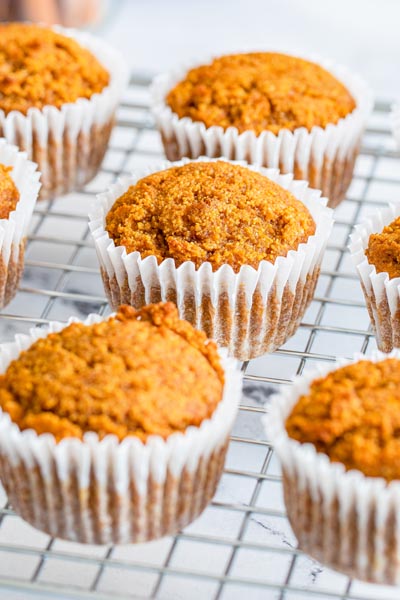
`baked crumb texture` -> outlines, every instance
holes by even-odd
[[[177,267],[186,261],[192,261],[198,269],[204,262],[210,262],[214,271],[228,263],[237,274],[243,264],[257,269],[262,259],[274,263],[278,256],[286,256],[289,250],[295,250],[315,232],[315,224],[307,208],[289,192],[266,177],[247,168],[221,161],[210,162],[194,162],[155,173],[140,180],[115,202],[106,218],[106,229],[117,246],[124,246],[128,253],[138,251],[143,258],[154,254],[159,264],[166,258],[173,258]]]
[[[74,39],[60,34],[50,29],[31,24],[11,23],[0,25],[0,109],[7,114],[14,110],[26,115],[29,108],[34,107],[41,109],[48,105],[60,108],[63,104],[74,102],[80,98],[89,98],[95,93],[101,92],[109,83],[110,75],[94,56],[93,54],[78,44]]]
[[[0,219],[8,219],[10,212],[14,211],[20,198],[20,195],[10,174],[12,167],[0,164]]]
[[[0,25],[0,135],[26,152],[29,159],[37,163],[42,175],[39,199],[48,199],[81,187],[95,176],[103,158],[114,122],[114,114],[117,101],[120,73],[110,73],[88,48],[98,48],[100,44],[104,55],[103,43],[85,34],[85,47],[73,38],[43,26],[32,24],[10,23]],[[75,33],[78,40],[81,34]]]
[[[387,273],[390,279],[400,277],[400,217],[398,217],[383,229],[381,233],[370,234],[368,245],[365,252],[369,263],[375,266],[377,273]]]
[[[174,432],[184,432],[190,426],[198,426],[211,416],[222,397],[223,373],[215,343],[207,341],[204,333],[197,331],[187,322],[179,319],[176,307],[171,303],[148,306],[137,312],[134,308],[123,305],[115,317],[89,326],[79,323],[73,323],[61,331],[40,339],[13,361],[0,379],[0,406],[21,429],[33,429],[38,433],[52,433],[57,441],[69,437],[82,438],[85,432],[93,431],[101,438],[113,433],[120,441],[131,434],[145,442],[150,435],[158,435],[165,439]]]
[[[267,130],[277,135],[281,129],[293,130],[304,126],[309,132],[315,125],[324,128],[329,124],[335,124],[355,109],[355,102],[348,90],[330,73],[317,64],[292,56],[274,53],[249,53],[222,56],[213,60],[210,64],[191,69],[183,80],[176,85],[168,94],[166,100],[172,111],[181,118],[189,117],[194,121],[201,121],[208,127],[219,126],[224,129],[233,126],[241,133],[251,130],[257,135]]]
[[[400,360],[392,358],[377,363],[365,360],[340,368],[313,382],[308,394],[301,396],[286,421],[286,428],[289,436],[301,442],[314,444],[317,450],[329,456],[330,460],[344,464],[347,470],[356,469],[371,477],[383,477],[388,482],[400,479],[400,465],[398,459],[400,452]]]

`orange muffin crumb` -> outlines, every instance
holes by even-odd
[[[139,311],[123,305],[114,318],[88,326],[81,323],[75,323],[36,342],[11,363],[0,379],[0,406],[22,430],[32,428],[38,433],[52,433],[58,441],[66,437],[81,438],[86,431],[96,432],[100,438],[113,433],[120,441],[131,434],[145,441],[152,434],[166,438],[174,432],[184,432],[188,426],[197,426],[211,416],[222,397],[224,377],[216,345],[212,342],[207,342],[205,334],[196,330],[187,322],[179,319],[176,307],[169,302],[144,307]]]
[[[194,162],[155,173],[140,180],[117,199],[106,218],[106,229],[116,245],[125,247],[127,252],[138,251],[143,257],[155,255],[159,263],[166,258],[173,258],[177,266],[186,261],[193,261],[197,267],[208,260],[216,271],[222,264],[229,264],[237,273],[243,264],[257,268],[261,260],[275,261],[278,256],[284,256],[315,232],[315,224],[307,208],[290,193],[264,176],[247,168],[222,161],[211,162]]]
[[[294,130],[303,126],[309,131],[315,126],[325,127],[329,124],[334,124],[354,110],[356,104],[349,92],[334,76],[317,64],[292,56],[282,54],[257,52],[253,53],[221,56],[210,63],[190,70],[184,79],[175,86],[167,95],[166,102],[180,118],[189,117],[194,121],[203,122],[207,127],[220,126],[225,129],[233,125],[241,132],[252,130],[258,135],[263,131],[268,130],[276,134],[282,129]]]
[[[376,363],[365,360],[340,368],[313,382],[307,395],[301,396],[286,421],[286,429],[290,437],[304,443],[313,443],[318,451],[327,454],[332,461],[344,464],[347,469],[356,469],[371,477],[384,477],[387,481],[400,480],[400,361],[396,359],[387,359]]]
[[[387,272],[390,278],[400,277],[400,217],[397,217],[395,220],[384,228],[381,233],[375,234],[371,234],[369,238],[368,246],[365,252],[369,262],[375,266],[378,273],[383,272]]]
[[[93,94],[101,92],[109,83],[110,75],[92,54],[72,39],[47,28],[32,24],[10,23],[0,25],[0,109],[7,114],[13,110],[26,114],[30,107],[42,108],[47,105],[59,107],[66,103],[74,102],[79,98],[90,98]]]
[[[19,192],[10,174],[12,167],[7,166],[0,164],[0,219],[7,219],[11,211],[15,210],[17,204],[20,198]]]

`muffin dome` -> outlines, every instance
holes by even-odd
[[[128,252],[139,251],[142,258],[154,254],[159,262],[166,258],[173,258],[177,267],[185,261],[193,261],[197,268],[206,261],[210,262],[214,271],[224,264],[229,264],[237,273],[244,264],[257,268],[261,260],[274,262],[278,256],[286,256],[289,250],[295,249],[315,233],[315,223],[307,208],[289,192],[265,176],[246,167],[222,161],[207,162],[199,161],[157,172],[143,178],[129,188],[115,203],[107,215],[106,228],[116,245],[124,246]]]
[[[53,333],[35,343],[12,362],[0,380],[0,406],[22,430],[33,429],[38,433],[52,433],[57,441],[67,437],[82,438],[86,431],[96,432],[100,438],[113,433],[120,441],[131,434],[145,441],[151,434],[166,438],[172,433],[185,430],[190,426],[199,426],[203,420],[209,418],[222,398],[224,378],[215,343],[206,342],[206,335],[193,329],[190,324],[179,319],[175,305],[168,303],[148,306],[137,312],[132,307],[122,307],[115,317],[92,325],[74,323],[57,333]]]
[[[194,121],[203,122],[207,127],[219,126],[225,129],[233,125],[240,133],[250,130],[258,134],[267,129],[276,135],[282,129],[294,130],[302,126],[310,131],[314,126],[325,127],[329,124],[334,124],[354,110],[356,104],[348,90],[333,75],[317,64],[292,56],[276,53],[259,53],[227,55],[214,59],[210,64],[191,69],[183,80],[176,85],[167,95],[166,101],[169,106],[180,118],[189,117]]]
[[[110,75],[89,50],[84,48],[73,39],[41,26],[31,24],[11,23],[0,25],[0,108],[6,114],[14,110],[27,114],[28,108],[35,107],[41,109],[48,104],[59,108],[66,103],[74,102],[80,98],[90,98],[93,94],[101,92],[109,83]]]
[[[385,478],[388,482],[395,479],[400,480],[400,465],[398,459],[400,452],[400,360],[396,358],[389,358],[378,362],[364,360],[338,369],[312,383],[308,394],[300,397],[286,421],[286,429],[290,437],[304,443],[313,443],[317,450],[329,456],[330,460],[344,464],[347,469],[356,469],[368,476]]]

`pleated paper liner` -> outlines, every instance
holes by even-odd
[[[384,352],[389,352],[395,347],[400,347],[400,277],[390,279],[388,273],[377,273],[375,266],[369,263],[365,253],[371,233],[379,233],[397,217],[400,216],[400,205],[392,204],[385,208],[378,210],[363,222],[355,227],[351,237],[351,243],[349,247],[353,262],[359,276],[369,314],[376,338],[378,348]]]
[[[0,309],[8,304],[16,293],[22,274],[24,266],[24,254],[29,224],[40,188],[40,174],[37,170],[37,165],[27,159],[26,153],[18,151],[17,147],[6,143],[5,139],[0,139],[0,164],[12,167],[10,174],[20,194],[20,198],[14,211],[9,214],[8,219],[0,219]]]
[[[300,396],[308,392],[312,381],[346,364],[366,358],[373,361],[383,360],[388,356],[377,352],[371,356],[355,355],[353,361],[342,361],[297,378],[294,384],[272,398],[268,413],[264,418],[268,439],[272,443],[280,461],[283,475],[284,495],[288,517],[301,549],[323,564],[353,577],[375,583],[396,585],[400,584],[400,530],[398,517],[400,510],[400,482],[387,483],[384,479],[368,477],[356,470],[346,471],[343,464],[330,461],[327,455],[318,452],[313,444],[303,444],[289,437],[285,428],[285,421]],[[400,351],[393,351],[390,356],[400,359]]]

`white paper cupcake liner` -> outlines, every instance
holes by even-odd
[[[0,133],[9,143],[17,145],[20,149],[27,152],[28,158],[37,163],[42,174],[42,187],[39,199],[46,199],[80,188],[94,177],[103,159],[115,118],[115,112],[122,92],[128,80],[128,72],[123,57],[106,43],[90,34],[56,26],[52,29],[65,36],[71,37],[93,54],[110,74],[110,83],[101,93],[95,94],[89,99],[79,99],[72,103],[66,103],[59,109],[53,106],[46,106],[42,109],[31,107],[25,115],[16,110],[6,114],[0,110]]]
[[[0,219],[0,308],[8,304],[15,294],[23,271],[25,243],[29,224],[40,187],[40,174],[37,170],[37,165],[27,160],[26,153],[18,151],[17,147],[7,144],[4,139],[0,139],[0,164],[13,167],[10,174],[20,194],[20,198],[14,211],[10,212],[8,219]]]
[[[396,103],[392,105],[391,113],[392,131],[397,145],[399,149],[400,147],[400,103]]]
[[[347,116],[334,125],[329,125],[325,128],[313,127],[310,133],[305,127],[294,130],[282,129],[277,136],[268,130],[258,135],[251,131],[241,133],[233,126],[225,130],[218,126],[207,127],[201,122],[194,122],[189,117],[179,118],[165,102],[166,94],[197,64],[186,65],[172,72],[156,77],[151,87],[152,97],[152,110],[158,128],[161,134],[167,158],[171,160],[177,160],[183,157],[196,158],[202,155],[213,157],[223,156],[229,159],[245,160],[249,163],[271,168],[277,168],[283,173],[293,173],[295,178],[307,180],[311,187],[322,190],[322,194],[329,198],[329,206],[334,207],[342,201],[351,181],[355,161],[359,151],[360,139],[373,104],[372,94],[365,82],[342,66],[326,60],[308,56],[304,57],[318,64],[330,72],[348,88],[356,103],[356,108]],[[211,60],[206,60],[199,64],[207,64]]]
[[[274,447],[282,465],[285,502],[290,523],[299,543],[300,548],[322,563],[352,577],[383,584],[400,584],[400,530],[398,516],[400,512],[400,482],[387,483],[383,478],[368,477],[356,470],[346,471],[344,465],[330,461],[327,455],[317,452],[313,444],[300,443],[287,435],[285,421],[300,396],[308,393],[312,381],[342,366],[365,359],[377,362],[389,357],[377,351],[372,356],[355,355],[352,361],[340,361],[328,367],[322,367],[295,379],[294,384],[283,392],[272,397],[268,414],[263,418],[268,437]],[[400,352],[395,350],[388,356],[400,359]]]
[[[376,212],[361,224],[356,225],[351,236],[351,243],[349,247],[353,262],[359,275],[369,314],[374,330],[379,349],[384,352],[389,352],[395,347],[400,347],[400,278],[394,278],[390,279],[388,273],[377,273],[375,266],[369,263],[365,253],[371,233],[380,233],[386,225],[390,224],[394,219],[400,215],[400,205],[390,204],[389,206]]]
[[[242,376],[238,363],[222,352],[221,357],[225,375],[223,397],[210,419],[203,421],[200,427],[190,427],[183,433],[174,433],[165,440],[158,436],[150,436],[145,444],[133,436],[119,442],[115,436],[109,435],[100,441],[96,433],[86,433],[83,440],[66,438],[57,444],[51,434],[39,435],[32,430],[21,431],[0,408],[0,477],[15,511],[35,527],[54,536],[80,542],[100,544],[142,542],[174,533],[197,517],[211,500],[221,475],[230,432],[236,415],[241,394]],[[39,338],[64,328],[66,324],[52,323],[49,328],[32,330],[30,335],[17,335],[15,342],[0,345],[0,373],[4,372],[12,360]],[[87,325],[104,320],[98,315],[91,315],[84,321]]]
[[[313,296],[323,254],[332,226],[332,211],[326,207],[326,199],[320,197],[319,191],[309,189],[306,182],[293,180],[291,175],[280,175],[278,171],[250,166],[245,163],[238,163],[266,176],[294,194],[309,210],[316,224],[316,233],[304,244],[300,244],[297,250],[289,251],[286,257],[278,257],[274,264],[267,261],[261,261],[257,270],[247,265],[242,266],[237,274],[227,263],[214,272],[210,263],[206,262],[196,269],[194,262],[188,261],[176,267],[173,259],[165,259],[159,266],[154,255],[142,259],[139,252],[126,253],[125,247],[117,247],[105,229],[106,216],[116,199],[141,178],[151,173],[190,162],[186,159],[175,163],[164,162],[135,172],[112,186],[107,192],[100,195],[91,215],[89,225],[94,239],[106,292],[111,305],[115,310],[121,303],[130,304],[138,308],[148,303],[169,300],[177,305],[180,316],[204,331],[209,338],[215,339],[220,346],[228,347],[230,354],[242,360],[247,360],[274,350],[285,342],[296,330],[305,311]],[[198,160],[207,161],[214,160],[204,157]]]

